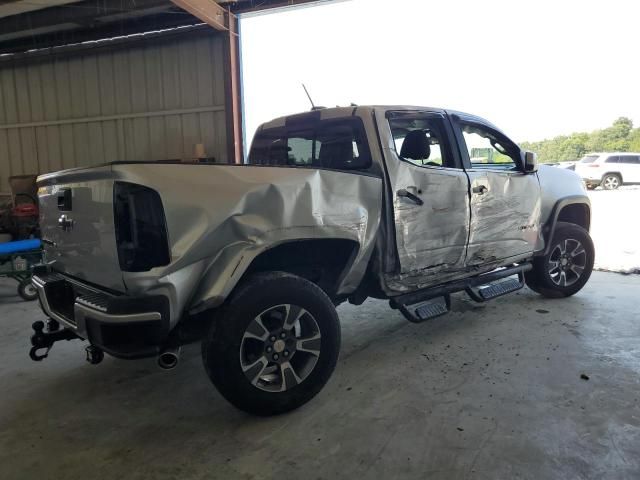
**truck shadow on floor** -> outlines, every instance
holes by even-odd
[[[201,362],[199,343],[184,347],[181,360],[176,369],[169,371],[159,370],[154,359],[127,361],[107,357],[101,365],[93,366],[84,363],[84,349],[86,342],[72,341],[55,345],[50,355],[43,363],[23,365],[15,375],[21,385],[2,401],[4,418],[0,422],[0,430],[15,432],[11,445],[0,437],[0,450],[6,454],[31,446],[35,449],[44,448],[59,454],[65,449],[91,444],[91,449],[110,451],[119,448],[121,442],[155,442],[168,435],[174,445],[182,439],[193,445],[194,438],[215,443],[215,437],[222,432],[234,432],[239,429],[257,429],[264,436],[281,428],[282,422],[308,421],[320,411],[333,409],[335,403],[345,401],[343,390],[355,373],[351,371],[369,361],[369,348],[378,349],[380,343],[389,343],[388,362],[392,363],[402,349],[403,337],[414,336],[424,339],[424,351],[441,343],[454,332],[465,337],[465,329],[476,328],[479,322],[487,322],[494,314],[494,308],[481,306],[456,298],[452,314],[418,325],[409,324],[397,311],[389,310],[385,302],[371,301],[363,308],[347,305],[340,307],[339,312],[343,322],[343,352],[334,378],[320,395],[308,405],[287,415],[265,419],[247,415],[228,404],[210,383]],[[526,291],[517,302],[526,309],[547,305]],[[184,455],[184,450],[179,449],[166,455]],[[388,360],[376,358],[381,364]]]
[[[146,420],[155,425],[170,425],[188,418],[197,418],[199,422],[236,423],[258,418],[241,413],[225,401],[210,382],[202,365],[199,343],[183,346],[180,362],[175,369],[168,371],[159,370],[155,358],[132,361],[120,360],[107,356],[101,364],[94,366],[86,364],[84,349],[89,343],[74,340],[69,342],[58,342],[52,349],[48,357],[40,363],[28,363],[21,374],[29,384],[27,398],[6,398],[4,426],[15,429],[26,418],[40,429],[47,428],[50,411],[60,412],[60,420],[71,416],[76,424],[93,417],[98,413],[107,418],[106,425],[112,420],[122,426],[133,428]],[[418,328],[433,341],[437,338],[447,320],[439,320],[413,327],[396,311],[388,309],[386,302],[369,301],[375,308],[363,309],[349,305],[339,308],[343,319],[341,360],[336,373],[340,373],[342,364],[347,361],[358,361],[369,347],[388,340],[403,329]],[[315,407],[330,396],[322,393],[314,402]],[[30,332],[25,328],[25,353]],[[42,397],[47,399],[47,409],[42,409]],[[127,415],[123,418],[121,409],[126,404]]]

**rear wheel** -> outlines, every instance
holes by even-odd
[[[620,176],[616,174],[608,174],[603,177],[602,183],[602,187],[606,190],[614,190],[618,188],[622,183]]]
[[[256,415],[271,415],[283,413],[299,407],[313,398],[326,384],[336,365],[340,344],[340,327],[335,307],[327,295],[316,285],[300,277],[282,272],[271,272],[254,275],[241,285],[228,303],[218,312],[208,335],[202,342],[203,363],[211,380],[225,398],[237,408]]]
[[[545,256],[536,258],[533,263],[533,269],[525,274],[525,281],[529,288],[549,298],[561,298],[573,295],[583,288],[590,276],[593,268],[594,258],[594,246],[588,232],[583,228],[574,224],[562,222],[558,222],[551,243],[549,251]]]
[[[30,278],[26,278],[19,283],[18,288],[18,294],[26,301],[35,301],[38,297],[38,293],[35,287],[32,283]]]

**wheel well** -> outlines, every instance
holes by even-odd
[[[602,179],[604,180],[605,177],[609,175],[613,175],[617,176],[620,180],[621,182],[623,181],[622,174],[619,172],[605,172],[607,173],[603,174]]]
[[[562,208],[558,215],[557,221],[566,222],[576,224],[588,231],[590,227],[590,211],[588,205],[581,203],[577,203],[573,204],[570,204]]]
[[[283,271],[300,276],[315,283],[331,297],[335,295],[339,281],[344,271],[352,262],[359,249],[359,245],[356,241],[341,239],[323,239],[319,240],[300,240],[279,245],[264,252],[254,259],[245,275],[251,273],[267,271]]]

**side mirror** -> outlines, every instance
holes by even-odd
[[[538,171],[538,165],[537,156],[534,152],[527,151],[522,154],[524,169],[525,173],[534,173]]]

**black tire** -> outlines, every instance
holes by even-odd
[[[38,293],[36,289],[31,282],[31,278],[28,278],[21,281],[18,286],[18,292],[19,296],[23,298],[26,301],[35,301],[38,297]]]
[[[601,185],[603,189],[608,190],[614,190],[618,188],[622,185],[622,180],[619,174],[606,174],[602,179]]]
[[[572,223],[558,222],[550,245],[549,252],[545,255],[534,259],[532,270],[525,273],[525,282],[530,289],[548,298],[563,298],[573,295],[582,289],[589,279],[593,269],[595,251],[590,235],[584,228]],[[561,251],[573,250],[567,256],[568,265],[562,265],[558,259]],[[583,247],[584,252],[572,257],[572,253],[579,252],[576,241]],[[564,286],[561,277],[563,269],[566,269],[564,276]],[[583,268],[579,275],[575,272]]]
[[[228,302],[217,312],[209,332],[202,342],[202,354],[204,366],[211,381],[228,401],[238,408],[251,414],[264,416],[281,414],[296,409],[311,400],[326,384],[335,368],[340,348],[341,336],[338,315],[329,297],[315,284],[295,275],[281,272],[267,272],[252,275],[238,287]],[[294,337],[288,338],[278,345],[271,343],[274,336],[270,333],[263,339],[247,338],[258,319],[261,326],[278,323],[278,312],[282,312],[284,327],[279,331],[283,336],[285,331],[302,330],[302,321],[312,321],[319,333],[320,340],[314,339],[314,348],[318,353],[312,355],[303,348],[296,350],[301,345]],[[266,352],[272,346],[271,352],[280,351],[280,356],[291,355],[289,367],[300,361],[313,362],[312,366],[307,365],[304,377],[294,370],[294,378],[290,374],[283,358],[279,358],[280,364],[270,363],[266,370],[275,368],[274,373],[266,374],[264,364],[257,365],[257,371],[247,367],[255,359],[271,362],[275,355]],[[300,314],[296,329],[285,330],[287,319],[294,308],[301,308],[306,313]],[[247,344],[257,345],[260,352],[247,360],[243,370],[242,364]],[[276,377],[280,375],[280,387],[277,382],[269,383],[269,376]],[[282,349],[284,345],[293,345],[291,353]],[[285,388],[285,391],[265,391],[270,388]],[[275,332],[275,327],[263,331]]]

